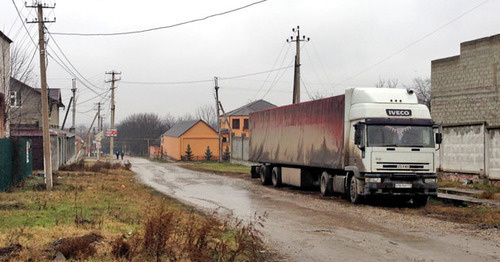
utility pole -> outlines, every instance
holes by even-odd
[[[310,37],[306,38],[303,34],[302,39],[300,39],[299,25],[297,27],[292,29],[292,32],[297,32],[297,33],[296,37],[292,36],[291,35],[290,39],[285,40],[289,43],[296,42],[296,50],[295,63],[294,78],[293,99],[293,104],[301,102],[300,101],[300,42],[305,41],[305,42],[310,41]]]
[[[51,156],[51,149],[49,123],[49,109],[48,94],[46,78],[46,54],[44,34],[45,25],[43,24],[48,23],[54,22],[56,20],[50,21],[43,17],[43,8],[55,8],[39,2],[35,5],[31,6],[26,5],[27,8],[37,8],[38,14],[37,19],[27,23],[38,23],[39,33],[39,41],[40,63],[41,87],[42,118],[43,147],[44,157],[44,165],[46,188],[49,191],[51,191],[53,187],[52,175]]]
[[[73,102],[74,104],[72,110],[72,126],[71,131],[74,133],[76,133],[76,79],[72,79],[72,88],[71,90],[73,94]]]
[[[114,97],[115,82],[120,80],[122,79],[116,79],[115,75],[120,75],[122,74],[114,71],[110,71],[112,72],[106,72],[106,74],[111,74],[112,76],[112,80],[106,82],[110,82],[112,83],[111,90],[111,124],[110,129],[114,129],[115,108]],[[112,162],[114,150],[114,137],[112,136],[110,136],[110,157],[109,155],[110,162]]]
[[[215,85],[215,90],[216,108],[217,115],[218,133],[219,151],[219,157],[218,162],[221,162],[222,160],[222,152],[221,129],[220,112],[219,105],[219,101],[218,92],[219,88],[218,83],[218,77],[214,77]]]
[[[102,120],[100,111],[101,107],[101,103],[99,101],[98,106],[98,110],[97,114],[98,116],[97,129],[98,133],[99,141],[98,140],[96,145],[97,153],[97,160],[100,160],[101,142],[100,140],[102,139],[101,134],[101,124],[100,124]]]

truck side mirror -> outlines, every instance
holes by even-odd
[[[363,133],[365,124],[358,123],[354,125],[355,129],[354,144],[358,146],[361,150],[364,150],[363,139]]]
[[[361,130],[357,128],[357,125],[355,131],[354,144],[357,145],[361,145]]]
[[[442,142],[442,133],[436,133],[435,136],[435,140],[436,144],[441,144]]]

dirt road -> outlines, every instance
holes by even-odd
[[[222,211],[232,212],[234,216],[248,220],[256,211],[259,215],[268,212],[268,218],[262,230],[267,244],[284,255],[287,261],[461,261],[500,261],[500,230],[495,228],[482,230],[475,226],[452,223],[430,218],[394,212],[389,209],[363,205],[354,206],[344,201],[335,201],[331,199],[321,199],[287,190],[277,190],[271,187],[264,187],[248,180],[191,171],[179,167],[174,164],[157,163],[142,159],[131,159],[133,171],[137,173],[140,181],[165,194],[178,199],[183,202],[208,211],[218,208]]]

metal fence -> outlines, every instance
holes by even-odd
[[[10,187],[22,181],[32,173],[32,152],[30,142],[30,140],[22,139],[0,139],[0,191],[6,191]]]

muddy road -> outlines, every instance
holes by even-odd
[[[132,169],[137,175],[140,181],[163,193],[195,207],[209,212],[217,208],[222,212],[228,212],[242,219],[250,219],[256,211],[259,215],[268,212],[268,218],[262,231],[267,245],[276,250],[288,261],[467,261],[500,261],[500,230],[495,228],[480,230],[476,226],[452,223],[426,217],[394,212],[389,209],[363,205],[354,206],[344,201],[338,201],[331,199],[323,199],[287,190],[277,190],[271,187],[264,187],[253,181],[192,171],[181,168],[175,164],[150,162],[149,160],[134,158],[132,162]]]

